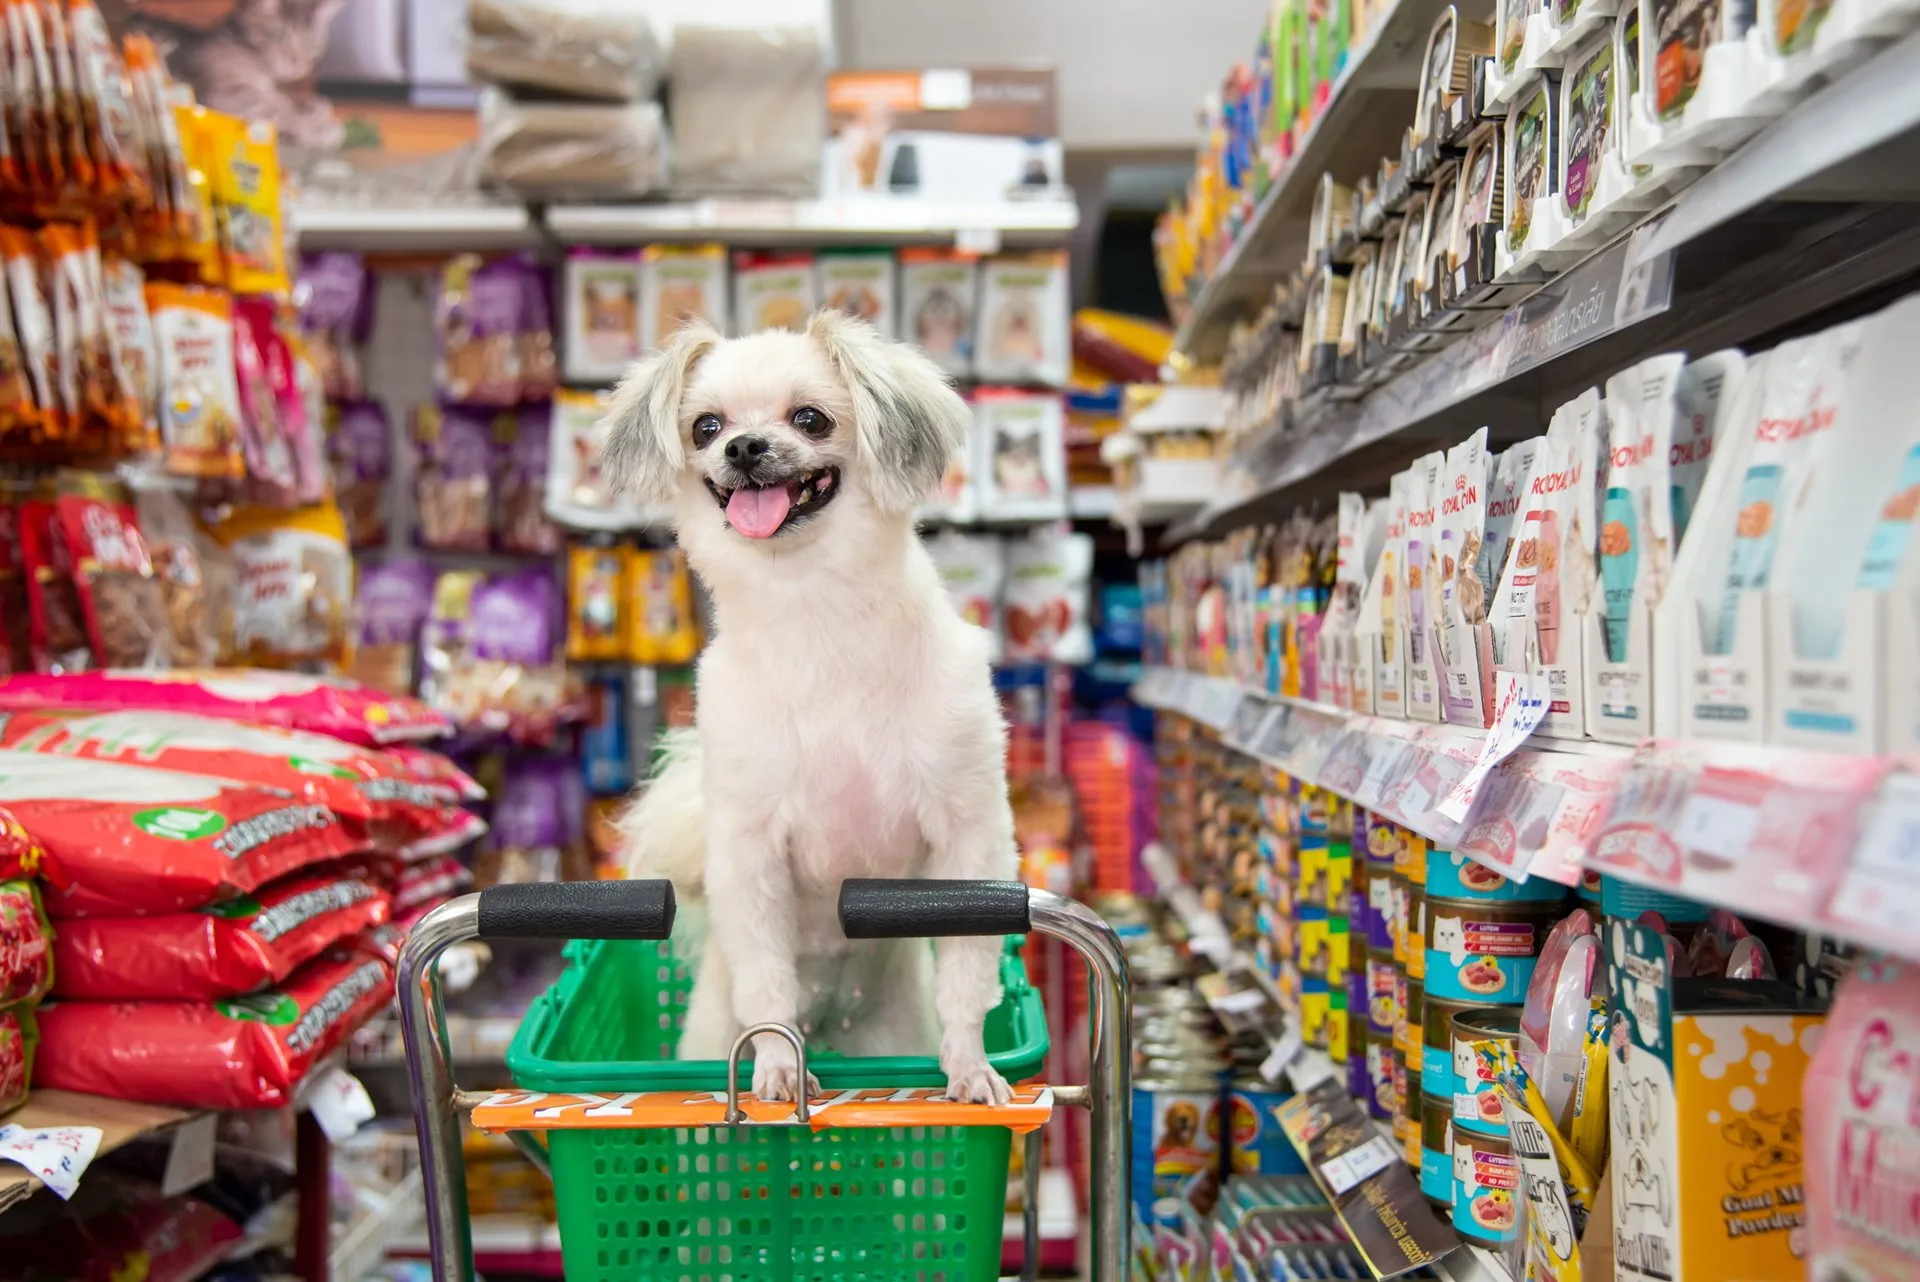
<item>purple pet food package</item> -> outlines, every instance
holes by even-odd
[[[521,399],[524,351],[520,336],[530,300],[526,265],[512,258],[483,261],[473,255],[461,255],[449,261],[443,269],[436,307],[436,328],[439,345],[435,380],[444,402],[475,406],[511,407]]]
[[[470,619],[474,658],[532,667],[545,667],[557,661],[561,597],[553,574],[545,568],[533,568],[519,573],[492,576],[473,592]]]
[[[420,406],[415,415],[414,435],[417,454],[415,484],[417,539],[423,547],[484,551],[490,543],[492,475],[495,451],[496,415],[491,411],[458,405]]]
[[[435,571],[423,558],[408,556],[396,558],[362,569],[355,605],[356,642],[353,677],[378,689],[395,694],[412,694],[417,645],[432,606]]]
[[[563,531],[546,515],[545,496],[551,444],[550,424],[552,404],[542,401],[521,406],[516,412],[511,432],[500,452],[497,490],[499,495],[497,543],[502,551],[554,556],[564,544]]]
[[[347,523],[351,546],[356,549],[381,546],[387,540],[386,484],[393,462],[392,426],[383,406],[377,402],[351,399],[329,408],[334,421],[326,442],[338,504]]]
[[[309,356],[319,373],[328,399],[355,399],[365,394],[360,352],[372,325],[373,281],[359,254],[331,251],[303,256],[293,296]]]

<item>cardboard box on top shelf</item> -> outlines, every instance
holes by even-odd
[[[934,69],[838,71],[827,76],[828,139],[824,150],[820,188],[824,197],[894,196],[953,202],[1005,200],[1059,190],[1063,185],[1063,156],[1058,134],[1058,98],[1052,70]]]

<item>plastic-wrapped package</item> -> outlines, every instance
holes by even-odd
[[[491,92],[482,99],[480,156],[487,178],[522,196],[585,198],[646,195],[666,184],[666,133],[660,106],[652,101],[629,104],[530,102],[512,100]]]
[[[748,30],[683,25],[676,29],[670,63],[670,105],[674,128],[674,189],[681,194],[722,193],[812,195],[818,188],[826,128],[824,79],[826,62],[818,29],[766,27]]]
[[[468,7],[467,71],[475,80],[615,103],[646,101],[656,96],[663,58],[652,28],[644,15],[615,0],[472,0]]]

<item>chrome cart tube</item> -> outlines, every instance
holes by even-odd
[[[422,1167],[431,1272],[436,1282],[464,1282],[472,1276],[471,1242],[459,1118],[453,1106],[454,1084],[445,1030],[437,963],[439,956],[452,945],[480,935],[480,895],[468,893],[433,910],[411,929],[400,957],[396,983]]]
[[[1093,994],[1090,1068],[1088,1086],[1091,1137],[1089,1179],[1091,1277],[1097,1282],[1125,1282],[1131,1250],[1129,1119],[1131,1103],[1131,999],[1126,960],[1117,937],[1105,920],[1081,903],[1049,891],[1030,890],[1028,900],[1031,928],[1063,940],[1086,960]]]

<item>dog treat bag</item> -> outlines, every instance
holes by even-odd
[[[336,507],[326,504],[290,510],[264,507],[233,508],[214,533],[234,557],[238,574],[238,588],[234,605],[236,649],[252,663],[267,666],[313,661],[340,662],[346,654],[353,568],[343,521]]]
[[[1029,538],[1007,541],[1005,601],[1006,660],[1013,663],[1051,661],[1072,665],[1092,660],[1091,634],[1087,622],[1088,586],[1092,571],[1093,545],[1089,535],[1037,533]]]
[[[343,1044],[352,1031],[386,1006],[393,994],[392,966],[370,951],[342,947],[300,968],[283,985],[245,996],[206,1001],[62,1002],[43,1008],[36,1080],[43,1086],[183,1107],[222,1109],[272,1108],[287,1104],[307,1071]]]
[[[489,545],[491,490],[495,434],[493,413],[454,405],[443,406],[423,405],[415,411],[414,436],[417,456],[415,494],[419,542],[426,547],[484,551]]]
[[[0,880],[0,1010],[37,1002],[50,990],[54,978],[53,935],[39,898],[39,891],[31,879]]]
[[[548,515],[570,527],[615,531],[642,525],[645,513],[627,496],[612,493],[604,466],[604,452],[608,431],[605,421],[606,395],[563,388],[553,397],[545,508]]]
[[[653,550],[627,549],[624,562],[622,597],[626,604],[624,655],[630,662],[647,665],[680,665],[692,663],[697,655],[699,640],[691,580],[683,552],[677,549]]]
[[[249,992],[283,981],[299,966],[339,941],[390,919],[391,905],[389,894],[352,863],[329,869],[298,874],[238,898],[190,912],[141,917],[71,919],[62,924],[54,949],[57,997],[99,1000],[210,1000]]]
[[[440,348],[435,382],[445,400],[454,403],[501,407],[514,405],[520,398],[523,354],[519,336],[526,300],[522,274],[509,259],[484,262],[474,255],[461,255],[449,260],[442,272],[436,320]]]
[[[146,287],[146,303],[151,316],[157,355],[159,412],[166,469],[180,475],[215,478],[236,478],[246,471],[242,447],[240,394],[236,378],[232,308],[225,293],[192,286],[150,282]]]
[[[231,642],[233,576],[231,562],[204,534],[188,506],[188,498],[164,478],[136,471],[129,477],[135,516],[151,557],[154,576],[159,584],[172,637],[173,663],[179,666],[203,667],[216,663]]]
[[[922,347],[932,359],[956,377],[971,377],[974,372],[974,340],[978,263],[973,256],[949,249],[913,248],[902,251],[899,263],[900,309],[899,336]]]
[[[495,805],[493,831],[487,846],[475,862],[476,885],[584,879],[592,874],[578,817],[585,815],[585,784],[574,762],[557,759],[535,759],[510,762]]]
[[[333,423],[328,435],[327,451],[332,465],[336,496],[354,548],[383,546],[388,541],[385,503],[387,479],[392,470],[393,456],[391,426],[384,407],[379,402],[350,400],[328,407]]]
[[[978,459],[976,475],[982,513],[990,518],[1041,519],[1065,516],[1066,489],[1063,406],[1059,395],[1000,388],[981,388],[974,399],[974,441]]]
[[[618,547],[573,546],[569,552],[569,618],[567,638],[567,658],[586,661],[618,659],[621,655],[630,598],[626,591],[625,570],[628,550]]]
[[[365,395],[360,352],[371,322],[372,280],[360,255],[341,251],[303,255],[294,297],[309,357],[314,362],[329,400],[353,400]]]
[[[403,695],[412,690],[419,639],[433,600],[434,569],[419,557],[399,557],[362,569],[355,608],[356,643],[352,666],[354,678],[375,689]]]
[[[1000,540],[996,537],[963,534],[952,531],[945,531],[927,542],[928,551],[933,557],[954,608],[966,621],[986,630],[991,640],[991,661],[999,662],[1003,646],[1001,619],[1001,596],[1005,570]]]
[[[124,493],[92,473],[74,473],[61,478],[56,517],[71,567],[93,660],[98,666],[114,668],[171,667],[174,639],[162,584],[156,576],[149,551]]]
[[[157,419],[162,409],[158,403],[159,369],[154,325],[146,301],[144,273],[138,265],[118,255],[106,255],[101,264],[105,317],[116,365],[123,370],[143,417]]]
[[[887,250],[836,250],[821,252],[816,263],[818,282],[817,294],[823,307],[841,311],[870,323],[885,338],[896,338],[898,321],[894,255]]]
[[[987,258],[982,268],[974,357],[975,372],[979,378],[1065,387],[1070,372],[1069,307],[1066,253],[1062,251]]]
[[[643,348],[656,348],[688,321],[703,320],[724,333],[728,327],[728,270],[726,249],[719,245],[668,246],[655,244],[642,251],[641,290],[641,339]]]
[[[47,909],[52,916],[117,915],[175,911],[229,898],[309,864],[358,852],[365,845],[362,833],[326,806],[278,788],[170,770],[97,761],[79,762],[41,753],[0,751],[0,802],[43,849],[69,884],[47,891]]]
[[[577,246],[569,252],[563,272],[563,312],[565,320],[564,367],[568,381],[603,382],[617,379],[642,352],[641,297],[642,260],[636,251],[606,251]]]
[[[497,545],[504,551],[551,556],[559,552],[564,543],[563,531],[546,515],[545,490],[550,463],[552,405],[545,401],[522,405],[500,429],[507,439],[499,449]]]
[[[734,254],[734,298],[733,317],[736,333],[746,335],[776,328],[801,333],[817,305],[812,257],[804,253],[770,253],[742,252]]]

